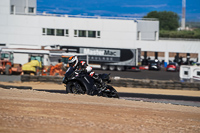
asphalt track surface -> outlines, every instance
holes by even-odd
[[[158,103],[172,104],[177,105],[191,106],[200,107],[200,97],[184,96],[172,95],[168,95],[152,94],[148,94],[132,93],[119,93],[120,98],[123,99],[137,101],[151,102]]]
[[[102,73],[111,73],[111,77],[129,78],[138,79],[142,79],[159,80],[167,80],[180,81],[179,74],[179,72],[166,72],[163,67],[163,69],[159,70],[161,71],[151,70],[145,70],[137,71],[133,70],[121,71],[105,71],[98,69],[94,69],[95,73],[101,74]]]
[[[169,104],[173,104],[189,106],[195,106],[200,107],[200,97],[196,97],[178,96],[162,95],[148,94],[130,93],[119,93],[120,98],[122,99],[138,101],[155,102],[157,102]],[[141,79],[160,80],[168,80],[179,81],[179,72],[167,72],[163,69],[159,71],[151,70],[146,70],[136,71],[132,70],[122,71],[105,71],[98,69],[94,69],[95,73],[101,74],[102,73],[111,73],[111,77],[130,78],[137,79]],[[8,86],[4,86],[0,85],[0,87],[7,89],[11,88],[24,89],[32,89],[28,87],[19,86],[21,87]],[[66,93],[65,90],[43,90],[41,91],[46,91],[52,93]],[[37,90],[40,91],[42,90]]]
[[[200,97],[182,96],[163,95],[149,94],[130,93],[119,93],[120,98],[122,99],[138,101],[153,102],[158,103],[156,102],[162,103],[179,105],[192,106],[200,107]],[[160,80],[167,80],[180,81],[179,74],[179,72],[168,72],[164,70],[166,69],[161,69],[160,71],[150,70],[145,70],[137,71],[133,70],[121,71],[105,71],[98,69],[94,69],[95,73],[101,74],[102,73],[111,73],[111,77],[130,78],[137,79],[141,79]]]

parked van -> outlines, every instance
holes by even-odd
[[[181,65],[179,74],[180,78],[180,80],[184,82],[184,81],[195,82],[200,82],[200,66],[196,66],[195,64],[195,66],[185,65]]]

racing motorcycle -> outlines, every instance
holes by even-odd
[[[101,74],[91,77],[85,72],[78,70],[74,71],[71,69],[73,68],[69,69],[68,70],[66,73],[64,78],[63,79],[63,83],[65,84],[66,88],[66,93],[83,94],[94,95],[106,97],[111,98],[119,98],[117,91],[111,86],[106,84],[107,83],[111,82],[110,78],[110,74]]]

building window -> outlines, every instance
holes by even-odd
[[[78,30],[74,30],[74,37],[78,37]]]
[[[141,32],[139,30],[137,33],[137,40],[141,40]]]
[[[184,75],[188,75],[188,71],[184,71]]]
[[[64,36],[68,37],[69,35],[68,36],[69,32],[68,34],[68,29],[54,29],[46,28],[42,28],[42,35],[53,35],[60,36]]]
[[[88,31],[88,37],[95,38],[96,38],[96,31]]]
[[[56,36],[64,36],[64,29],[57,29],[56,32]]]
[[[100,35],[100,31],[97,31],[97,38],[100,38],[101,34]]]
[[[11,5],[11,14],[15,14],[15,6],[13,5]]]
[[[79,30],[78,33],[78,37],[86,37],[86,30]]]
[[[74,30],[74,37],[82,37],[95,38],[100,38],[100,31],[93,31],[87,30],[89,31],[85,30]]]
[[[68,37],[69,35],[69,31],[67,30],[65,30],[65,36]]]
[[[28,13],[34,13],[34,7],[29,7],[28,9]]]
[[[43,28],[42,31],[42,35],[46,35],[46,28]]]
[[[69,35],[69,30],[67,29],[58,29],[46,28],[42,28],[42,35],[47,35],[60,36],[64,36],[68,37]],[[74,30],[74,37],[81,37],[96,38],[100,38],[100,31],[92,31],[88,30],[90,31],[84,30]]]
[[[197,71],[197,75],[200,76],[200,71]]]
[[[47,29],[47,35],[55,35],[55,29]]]
[[[158,33],[159,32],[155,31],[155,39],[157,42],[158,38]]]
[[[0,46],[6,46],[6,44],[0,44]]]

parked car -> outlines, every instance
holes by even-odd
[[[179,71],[180,68],[178,64],[174,62],[172,62],[168,64],[166,68],[166,71],[175,71],[173,72]]]
[[[157,60],[151,60],[148,62],[148,66],[149,70],[161,70],[160,62],[156,59]]]

